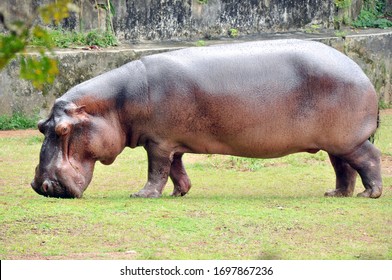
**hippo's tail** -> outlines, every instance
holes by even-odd
[[[376,134],[378,129],[380,125],[380,108],[378,108],[377,119],[377,124],[375,132],[370,136],[368,140],[373,144],[374,144],[376,138]]]

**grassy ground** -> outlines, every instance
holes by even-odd
[[[392,114],[384,113],[376,144],[383,152],[384,195],[378,200],[354,198],[323,198],[324,191],[334,188],[334,174],[326,154],[320,153],[315,155],[299,154],[272,160],[246,160],[225,156],[188,155],[184,159],[193,184],[190,194],[181,198],[173,198],[169,196],[173,186],[167,185],[162,199],[133,199],[128,196],[142,187],[147,175],[146,155],[143,149],[125,150],[112,166],[97,165],[93,180],[82,199],[67,200],[42,197],[33,192],[29,184],[32,179],[38,158],[42,137],[26,133],[22,135],[10,133],[0,139],[0,259],[392,259]],[[358,179],[356,192],[361,192],[363,188]]]

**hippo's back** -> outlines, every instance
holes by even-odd
[[[174,124],[182,123],[184,127],[179,129],[180,141],[193,141],[195,135],[185,127],[190,127],[206,136],[205,141],[221,143],[226,142],[223,149],[217,152],[259,157],[273,157],[298,151],[323,149],[341,152],[341,147],[361,143],[375,131],[377,123],[377,100],[375,92],[369,80],[357,64],[346,56],[334,49],[318,42],[295,40],[275,40],[197,48],[191,48],[147,57],[142,59],[147,71],[150,99],[157,104],[157,121]],[[168,104],[167,110],[160,109],[163,103]],[[253,146],[251,153],[246,151]],[[178,110],[184,111],[179,115]]]

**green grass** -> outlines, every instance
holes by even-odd
[[[392,259],[392,128],[392,115],[383,115],[376,145],[383,151],[384,161],[390,164],[383,169],[384,189],[383,196],[377,200],[354,198],[323,198],[324,191],[334,188],[334,174],[325,152],[314,155],[298,154],[271,160],[250,160],[226,156],[186,155],[184,160],[193,185],[188,195],[180,198],[169,197],[173,185],[168,184],[161,199],[133,199],[128,196],[139,190],[146,180],[147,170],[146,154],[143,149],[126,149],[110,167],[97,164],[93,180],[82,199],[65,200],[42,197],[33,192],[29,184],[33,177],[35,166],[38,162],[42,136],[11,138],[0,138],[0,259],[218,259]],[[360,192],[363,188],[358,179],[356,192]]]

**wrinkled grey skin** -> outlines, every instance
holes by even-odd
[[[368,139],[376,130],[378,123],[378,110],[376,93],[368,78],[354,62],[339,52],[320,43],[295,40],[278,40],[188,49],[148,56],[101,75],[74,87],[56,101],[49,117],[38,125],[45,138],[40,155],[40,160],[32,186],[38,194],[57,197],[81,197],[91,180],[95,162],[112,163],[125,147],[143,146],[148,154],[148,180],[144,188],[132,196],[141,197],[160,197],[169,177],[174,183],[173,196],[185,195],[192,186],[181,161],[184,153],[226,154],[246,157],[265,158],[281,157],[292,153],[326,151],[336,172],[336,189],[325,194],[329,196],[352,196],[358,172],[366,189],[359,196],[377,198],[382,194],[382,183],[380,171],[380,153]]]

